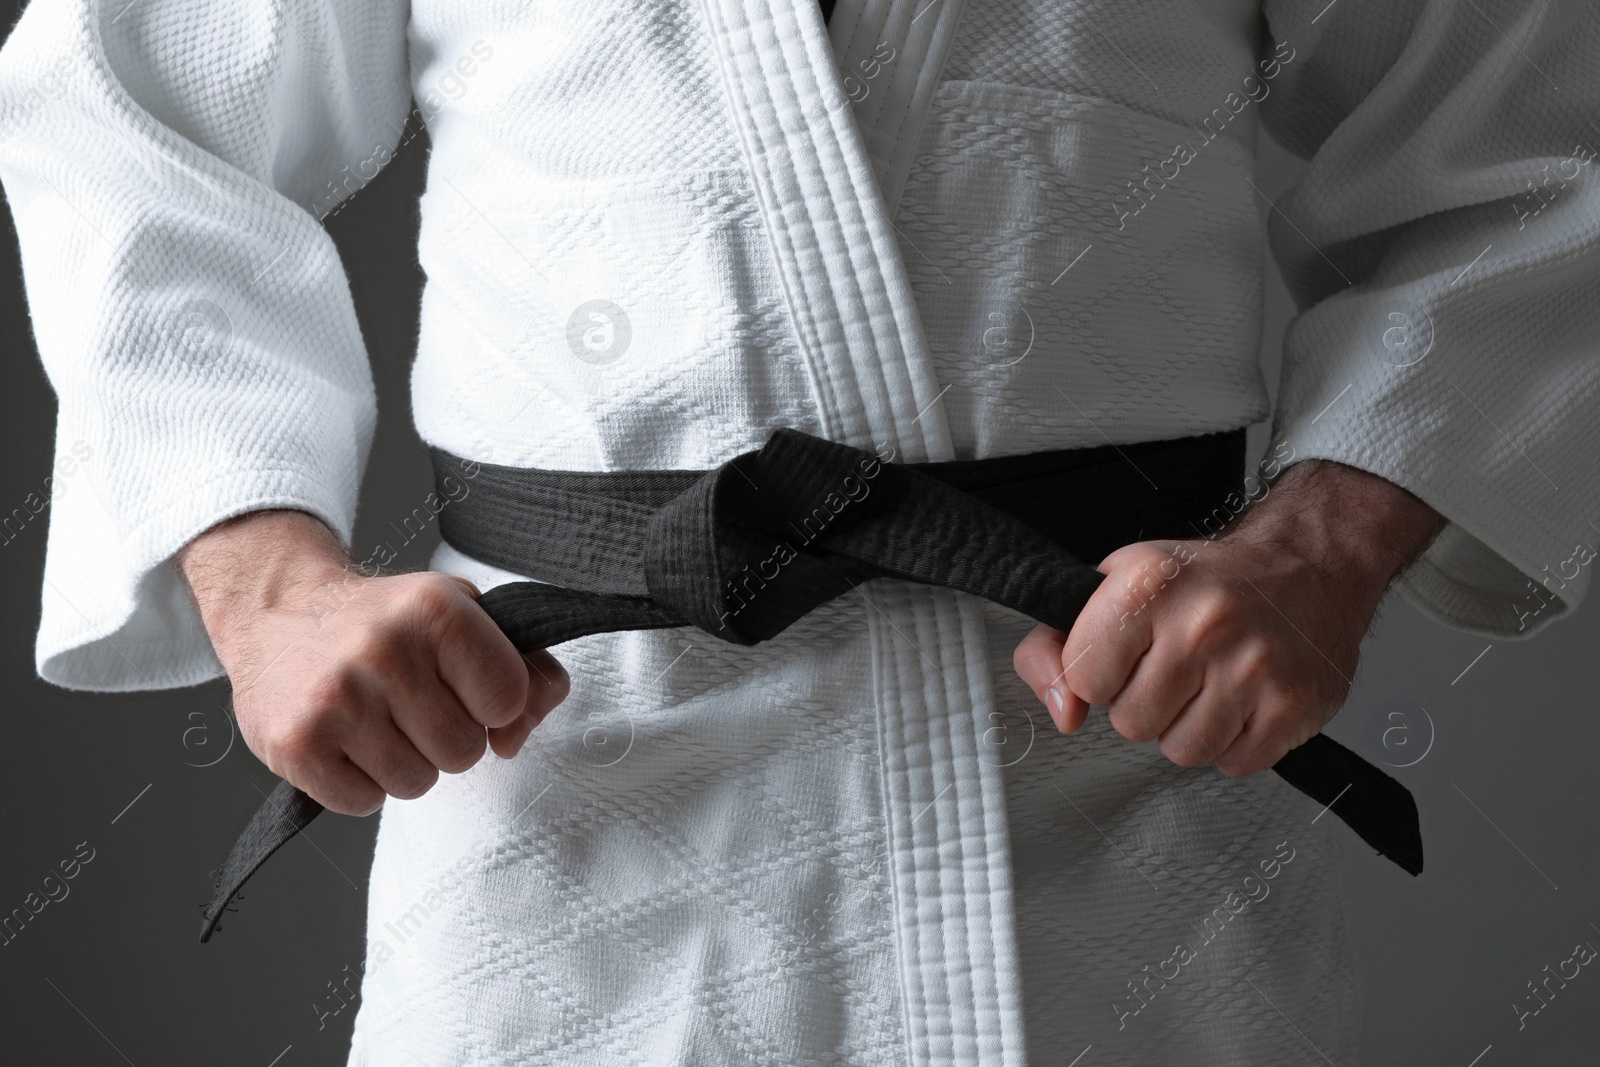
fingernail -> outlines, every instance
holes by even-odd
[[[1048,689],[1046,696],[1046,703],[1052,718],[1058,730],[1063,729],[1064,698],[1057,687],[1053,686]]]

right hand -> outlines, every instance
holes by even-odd
[[[544,650],[523,655],[474,601],[479,591],[467,580],[432,571],[367,578],[354,570],[332,531],[305,511],[271,510],[250,513],[212,527],[180,550],[178,563],[233,687],[235,713],[246,744],[270,769],[334,812],[361,816],[377,811],[386,796],[414,800],[433,786],[440,771],[460,774],[478,762],[488,746],[504,759],[516,754],[532,730],[570,691],[564,668]]]

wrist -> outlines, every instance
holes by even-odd
[[[1238,540],[1269,543],[1294,551],[1327,574],[1353,579],[1366,588],[1376,603],[1393,579],[1422,553],[1442,529],[1447,521],[1429,505],[1405,489],[1377,475],[1334,461],[1315,459],[1301,461],[1288,468],[1256,506],[1242,515],[1233,532]]]
[[[177,554],[176,565],[195,602],[214,645],[248,619],[307,596],[310,591],[348,578],[352,561],[331,529],[309,513],[284,508],[246,513],[214,525],[189,542]]]

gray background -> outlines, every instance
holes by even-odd
[[[319,1019],[337,1001],[328,990],[359,970],[366,882],[376,821],[325,815],[250,882],[243,913],[207,946],[195,940],[210,871],[275,779],[234,736],[225,682],[178,691],[117,695],[73,694],[41,683],[32,669],[47,516],[42,514],[0,552],[0,594],[8,606],[0,652],[5,727],[0,755],[0,914],[7,914],[83,841],[95,850],[63,900],[51,903],[0,952],[0,1062],[34,1064],[343,1065],[355,1006]],[[1553,968],[1582,940],[1600,947],[1598,784],[1588,765],[1600,736],[1592,696],[1600,679],[1600,615],[1586,609],[1530,642],[1494,642],[1439,627],[1391,596],[1365,644],[1356,689],[1328,732],[1375,761],[1414,765],[1394,772],[1418,796],[1429,866],[1418,880],[1377,859],[1346,831],[1366,1006],[1366,1064],[1517,1065],[1594,1062],[1600,981],[1586,969],[1520,1030],[1512,1006],[1547,964]],[[420,137],[328,224],[343,253],[378,383],[381,415],[357,522],[357,552],[393,538],[387,523],[411,513],[431,486],[424,450],[411,429],[406,384],[417,318],[416,204],[427,151]],[[0,514],[8,514],[50,474],[54,400],[32,344],[8,211],[0,251],[0,322],[9,373],[0,400],[10,457],[0,468]],[[1264,364],[1272,385],[1289,302],[1275,276],[1270,283]],[[1261,185],[1270,197],[1292,182],[1300,166],[1264,140]],[[421,567],[437,541],[432,530],[401,553],[400,567]],[[1264,424],[1251,430],[1254,456],[1267,445]],[[0,2],[6,26],[20,5]],[[1306,1064],[1325,1061],[1307,1046]]]

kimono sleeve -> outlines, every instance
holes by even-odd
[[[1396,584],[1424,614],[1452,628],[1498,638],[1527,637],[1577,607],[1589,585],[1600,528],[1600,233],[1600,7],[1589,0],[1462,3],[1452,0],[1267,0],[1263,7],[1276,67],[1261,119],[1273,139],[1310,162],[1301,180],[1272,210],[1268,238],[1298,307],[1288,330],[1273,435],[1282,459],[1325,458],[1366,470],[1410,490],[1449,520],[1444,533]]]
[[[16,224],[33,335],[58,403],[54,472],[38,500],[0,517],[6,535],[47,507],[48,529],[35,667],[44,680],[69,689],[120,691],[185,686],[223,673],[174,564],[176,550],[218,520],[263,508],[295,508],[319,516],[349,547],[359,480],[370,448],[377,414],[370,368],[342,264],[320,218],[377,173],[401,139],[410,103],[404,0],[322,0],[288,3],[205,0],[48,0],[27,6],[0,52],[0,175]]]

